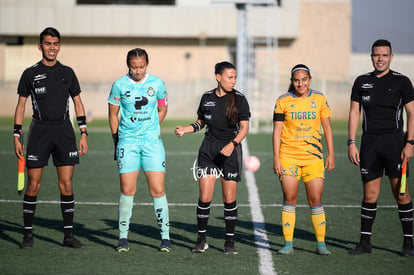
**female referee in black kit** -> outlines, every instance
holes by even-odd
[[[237,185],[241,178],[242,151],[240,143],[248,133],[250,113],[248,102],[242,93],[234,89],[236,81],[236,68],[230,62],[220,62],[215,65],[215,74],[218,86],[211,90],[203,93],[197,113],[198,118],[195,122],[185,127],[177,126],[174,133],[180,138],[186,133],[191,133],[199,131],[207,124],[205,137],[199,150],[197,174],[199,178],[199,197],[197,211],[198,238],[192,252],[204,252],[208,247],[206,239],[206,232],[210,211],[210,207],[213,197],[215,182],[219,176],[222,184],[222,196],[224,204],[224,215],[226,230],[226,238],[224,249],[224,254],[237,254],[233,240],[237,216],[237,208],[236,197]]]

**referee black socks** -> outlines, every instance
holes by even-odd
[[[72,236],[73,229],[74,211],[74,198],[73,194],[68,196],[62,195],[61,196],[61,211],[63,219],[64,227],[64,237],[68,237]]]
[[[31,235],[32,233],[32,229],[34,216],[36,208],[37,202],[37,196],[30,196],[25,194],[24,196],[23,203],[23,216],[24,224],[25,236],[29,234]]]

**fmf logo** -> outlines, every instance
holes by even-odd
[[[42,87],[38,88],[35,88],[35,94],[45,94],[46,92],[46,87]]]
[[[74,158],[78,157],[78,152],[76,151],[72,151],[74,152],[69,152],[69,156],[70,158]]]

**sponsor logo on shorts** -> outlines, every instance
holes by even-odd
[[[360,171],[361,174],[367,175],[368,173],[368,169],[364,168],[361,168]]]
[[[78,151],[71,151],[73,152],[69,152],[69,156],[70,158],[74,158],[78,157]]]
[[[28,155],[27,160],[30,161],[38,161],[38,156],[32,155]]]
[[[238,173],[229,173],[231,172],[227,173],[227,178],[230,179],[237,179]]]

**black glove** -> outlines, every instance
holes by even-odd
[[[117,144],[119,139],[118,136],[118,132],[117,132],[113,134],[112,135],[112,136],[114,144],[114,160],[117,160],[116,155]]]

